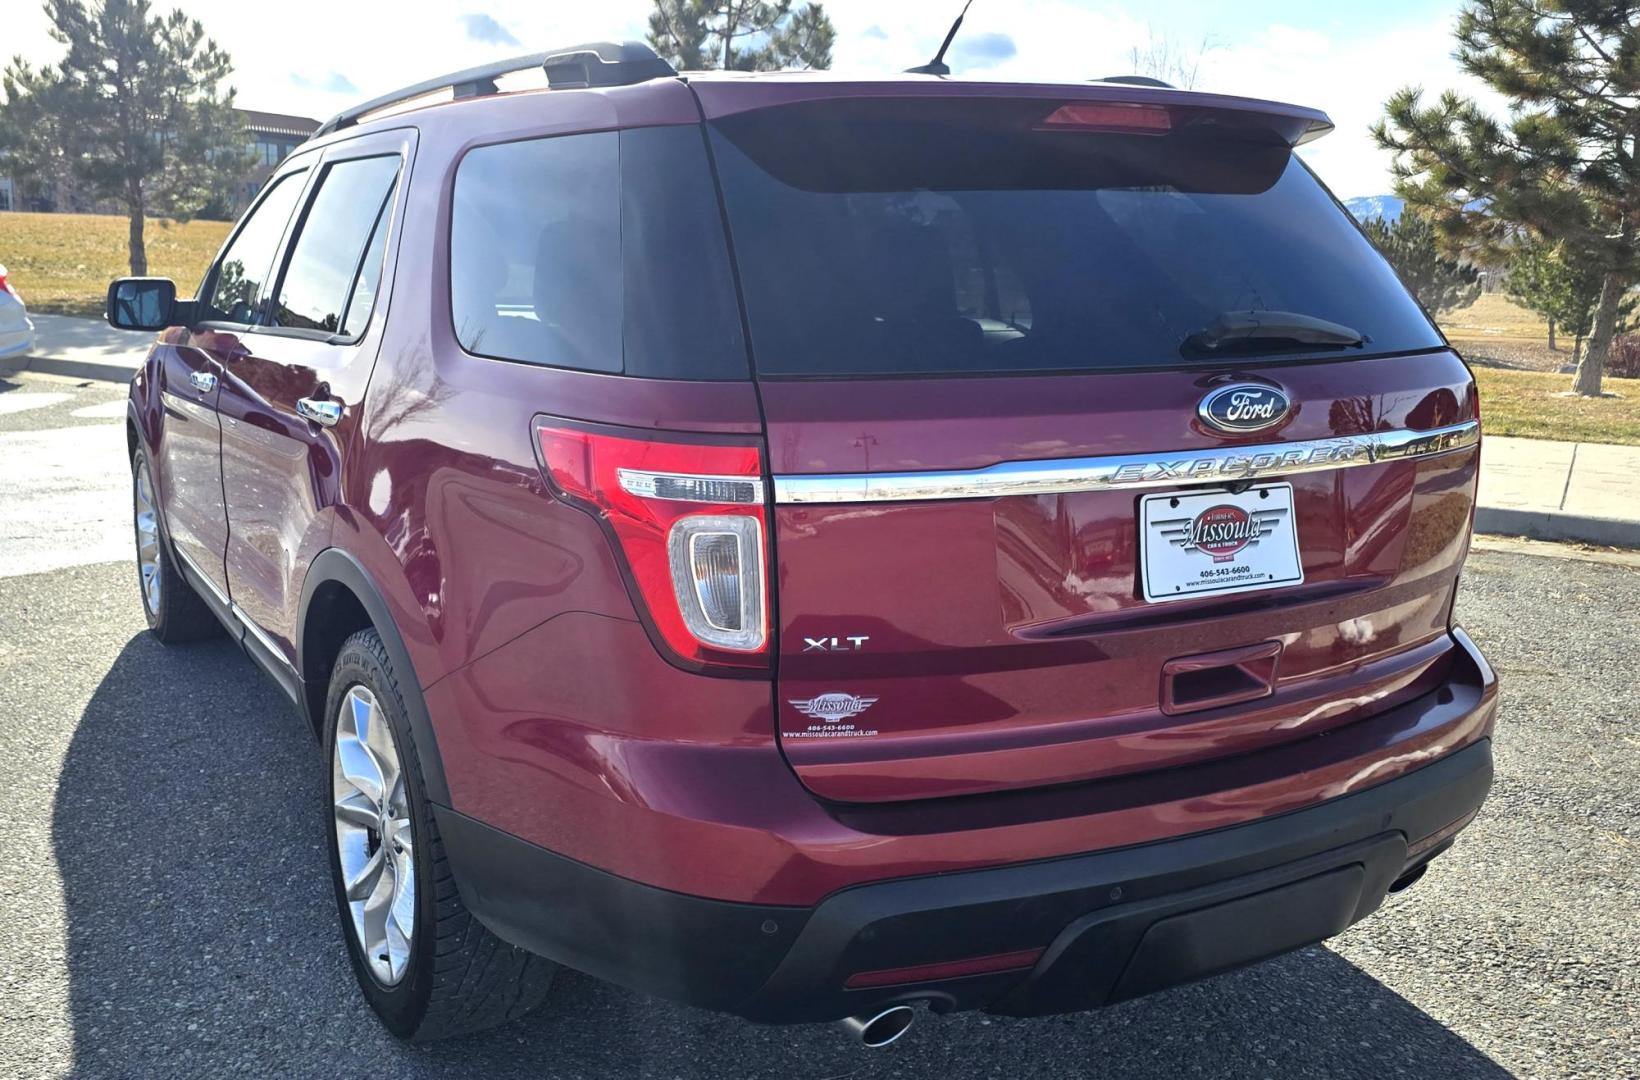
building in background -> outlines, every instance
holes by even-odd
[[[255,157],[252,172],[239,190],[207,210],[207,215],[237,218],[275,167],[319,127],[319,121],[302,116],[238,109]],[[123,210],[115,201],[91,199],[70,180],[63,179],[41,190],[24,193],[7,177],[0,177],[0,211],[12,210],[42,212],[119,213]]]
[[[301,116],[240,109],[239,113],[250,137],[255,154],[255,167],[248,181],[249,187],[244,196],[247,201],[260,187],[276,166],[319,127],[320,121]]]

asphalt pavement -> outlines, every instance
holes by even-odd
[[[1640,559],[1545,545],[1488,545],[1470,558],[1459,613],[1504,679],[1495,790],[1478,820],[1418,885],[1327,946],[1097,1013],[1034,1020],[928,1015],[889,1050],[864,1052],[831,1027],[769,1028],[666,1003],[565,972],[540,1012],[492,1033],[417,1049],[397,1043],[373,1021],[352,983],[326,878],[321,753],[290,707],[226,639],[166,650],[144,632],[129,549],[127,476],[118,435],[121,388],[24,375],[0,382],[0,1077],[410,1077],[651,1078],[1308,1077],[1640,1077],[1640,676]]]

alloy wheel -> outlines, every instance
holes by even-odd
[[[140,582],[149,612],[157,615],[160,609],[161,593],[160,537],[152,483],[147,462],[143,459],[138,468],[135,480],[135,522]]]
[[[335,840],[352,929],[372,976],[385,987],[398,984],[409,962],[415,925],[416,882],[410,817],[402,764],[386,717],[368,687],[355,683],[343,697],[335,726],[332,785]]]

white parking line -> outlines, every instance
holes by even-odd
[[[84,407],[72,411],[70,415],[75,418],[88,419],[120,419],[126,415],[127,403],[125,399],[121,398]]]
[[[17,413],[51,406],[69,400],[72,395],[65,393],[35,393],[14,391],[0,395],[0,415]]]
[[[99,424],[45,430],[0,432],[0,578],[39,573],[75,566],[133,558],[129,476],[123,427],[117,424]]]

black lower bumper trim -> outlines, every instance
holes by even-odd
[[[837,1020],[900,1001],[925,1000],[938,1009],[982,1008],[1023,1016],[1095,1007],[1240,966],[1330,937],[1378,908],[1389,887],[1429,855],[1408,859],[1408,845],[1472,814],[1484,800],[1492,777],[1490,743],[1482,741],[1396,780],[1285,815],[1178,839],[1039,862],[863,885],[834,894],[812,909],[729,903],[657,889],[566,859],[440,806],[437,816],[465,903],[502,938],[594,975],[632,988],[768,1023]],[[907,985],[845,990],[850,975],[1046,948],[1033,969]]]
[[[464,903],[479,920],[504,940],[596,977],[688,1004],[727,1010],[755,992],[788,952],[812,909],[724,902],[649,886],[561,856],[446,807],[434,805],[436,820]]]
[[[766,985],[736,1011],[757,1019],[819,1021],[850,1015],[894,1001],[924,999],[941,1009],[980,1008],[1026,1016],[1088,1008],[1252,962],[1329,936],[1376,909],[1390,885],[1407,869],[1408,840],[1426,837],[1473,812],[1485,799],[1492,777],[1490,743],[1484,740],[1417,771],[1358,793],[1258,822],[1146,845],[1034,863],[868,885],[835,894],[819,905],[794,946]],[[1049,946],[1030,974],[992,975],[866,992],[841,989],[850,974],[1008,952]],[[1298,925],[1289,899],[1306,899],[1308,890],[1283,894],[1289,886],[1348,867],[1361,867],[1362,881],[1354,895],[1341,888],[1342,878],[1329,878],[1329,920]],[[1208,928],[1233,917],[1246,949],[1236,953],[1186,949],[1169,940],[1201,941]],[[1145,935],[1164,920],[1261,895],[1266,899],[1159,932],[1148,944]]]

